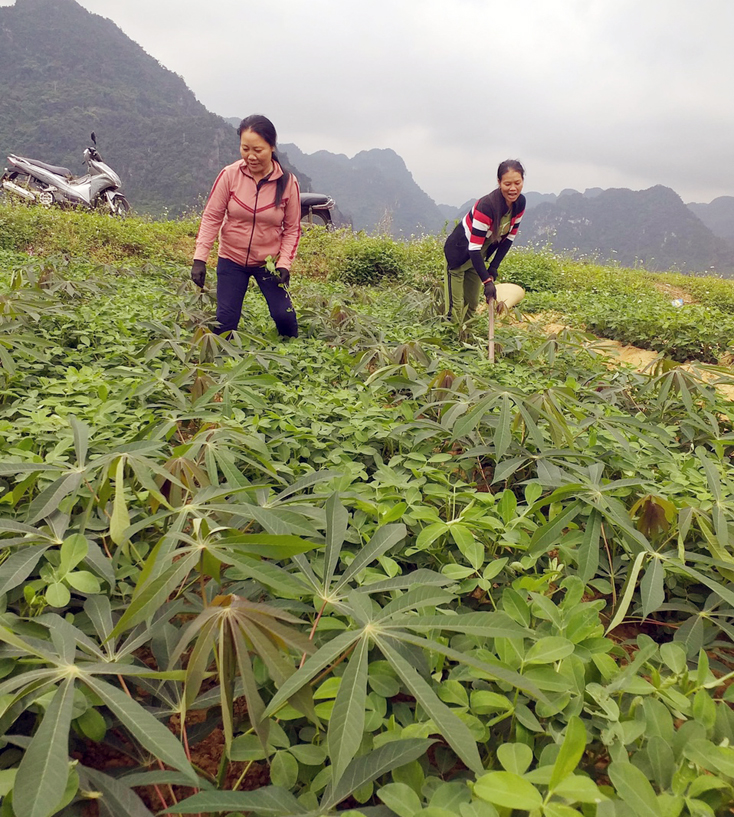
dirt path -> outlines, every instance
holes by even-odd
[[[599,338],[593,342],[594,350],[607,355],[616,362],[623,364],[629,364],[639,371],[643,371],[659,357],[658,353],[631,345],[627,345],[615,340]],[[566,329],[574,329],[572,327],[552,322],[545,322],[543,314],[525,316],[525,321],[542,325],[548,334],[556,334]],[[715,372],[709,371],[691,361],[682,365],[687,371],[694,371],[708,382],[714,382],[720,376]],[[718,392],[728,400],[734,401],[734,385],[720,383],[715,386]],[[727,366],[730,371],[734,377],[734,368]]]

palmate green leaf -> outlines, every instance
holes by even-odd
[[[653,557],[650,562],[640,583],[640,593],[642,605],[643,618],[647,618],[649,614],[658,610],[665,601],[664,576],[664,570],[662,562],[657,558]]]
[[[243,812],[250,812],[267,817],[283,817],[306,814],[307,810],[288,790],[275,786],[268,786],[251,791],[244,792],[234,791],[200,792],[165,810],[161,814],[205,814]]]
[[[507,480],[515,473],[531,460],[526,457],[513,457],[497,465],[494,471],[492,482],[493,485]]]
[[[54,472],[58,473],[60,469],[58,465],[50,465],[41,463],[19,462],[6,462],[0,464],[0,476],[12,476],[17,474],[28,473]]]
[[[259,534],[249,534],[233,535],[224,537],[216,543],[216,548],[219,552],[231,549],[239,555],[252,556],[281,560],[322,547],[322,545],[288,533],[278,534],[257,533]]]
[[[437,641],[413,635],[405,630],[398,631],[384,628],[384,634],[404,642],[444,655],[449,658],[470,667],[476,669],[494,679],[510,684],[514,687],[541,701],[547,701],[544,695],[530,679],[503,666],[491,664],[477,659],[470,655],[451,648]]]
[[[218,620],[219,628],[218,639],[215,651],[217,661],[216,665],[220,683],[220,712],[222,719],[222,725],[225,741],[225,752],[229,753],[233,737],[234,729],[235,668],[236,662],[235,650],[231,630],[226,619],[221,618]]]
[[[598,510],[593,510],[589,516],[585,528],[583,540],[577,551],[578,576],[586,585],[596,574],[599,563],[599,552],[601,533],[601,515]]]
[[[244,578],[250,578],[271,589],[281,598],[299,598],[309,592],[308,586],[297,576],[270,562],[247,556],[235,556],[231,553],[227,553],[227,558],[232,567],[227,573],[227,577],[239,579]]]
[[[125,497],[125,478],[124,480],[125,457],[120,457],[115,466],[115,487],[113,503],[113,511],[110,520],[110,537],[115,544],[120,545],[124,544],[128,540],[124,533],[130,525],[130,518]]]
[[[266,632],[257,627],[250,627],[247,631],[247,635],[251,642],[254,649],[266,666],[270,676],[279,688],[294,674],[295,668],[290,660],[280,652]],[[310,687],[304,686],[288,699],[290,705],[301,712],[320,728],[320,721],[315,712],[312,693]],[[298,650],[300,654],[311,655],[315,650],[315,645],[302,634],[303,646]]]
[[[488,410],[493,406],[497,399],[495,395],[491,394],[485,397],[465,414],[457,419],[451,430],[451,437],[454,441],[466,436],[472,432],[477,427]]]
[[[279,689],[266,708],[264,715],[266,717],[270,716],[319,673],[347,651],[352,645],[364,636],[361,630],[342,632],[323,646],[313,655],[308,658],[304,665],[297,670]]]
[[[369,596],[357,590],[353,590],[348,594],[346,607],[349,615],[358,626],[363,627],[372,623],[375,612],[375,606]]]
[[[21,654],[33,655],[44,660],[55,666],[58,662],[58,657],[49,649],[47,649],[47,644],[37,639],[33,639],[33,643],[26,641],[6,626],[0,626],[0,640],[21,651]]]
[[[221,505],[215,504],[209,505],[208,509],[219,513],[223,519],[229,519],[231,526],[239,529],[245,527],[245,521],[254,520],[267,534],[279,536],[293,535],[307,537],[319,537],[319,530],[302,513],[296,512],[300,505],[295,505],[293,510],[283,507],[263,507],[259,505],[243,503]]]
[[[337,581],[333,588],[333,592],[337,592],[371,562],[381,556],[404,539],[407,533],[407,528],[401,522],[380,527],[374,534],[369,542],[361,548],[347,569]]]
[[[52,643],[57,652],[63,669],[74,663],[77,639],[77,633],[82,641],[86,637],[64,618],[55,614],[50,614],[40,617],[38,621],[48,627]]]
[[[719,474],[714,464],[708,456],[706,450],[701,446],[697,446],[695,450],[697,456],[703,467],[709,489],[717,502],[722,498],[722,487]]]
[[[437,696],[430,686],[407,660],[390,644],[388,638],[376,637],[375,642],[408,689],[420,704],[435,725],[437,730],[447,741],[453,750],[470,769],[478,774],[482,772],[483,768],[476,744],[467,726]]]
[[[55,685],[59,678],[59,674],[55,673],[53,678],[46,680],[40,679],[33,682],[28,682],[20,692],[13,696],[9,696],[0,701],[0,733],[7,742],[26,748],[30,742],[30,738],[16,735],[12,736],[8,734],[9,730],[22,714],[43,697],[53,693]]]
[[[456,615],[439,615],[406,617],[382,623],[383,628],[394,626],[408,627],[412,630],[422,631],[427,630],[446,630],[489,638],[506,637],[527,637],[532,634],[530,630],[517,624],[510,616],[503,612],[473,612]]]
[[[538,528],[533,535],[527,553],[534,558],[540,556],[560,543],[564,530],[575,518],[583,507],[581,501],[575,501],[547,523]]]
[[[368,754],[356,758],[349,764],[336,787],[329,784],[324,793],[320,806],[322,812],[332,808],[362,786],[401,766],[408,764],[424,755],[435,741],[428,739],[404,739],[389,742]]]
[[[642,568],[643,560],[649,555],[643,551],[637,554],[632,565],[629,570],[625,585],[625,590],[619,602],[613,619],[610,623],[606,631],[607,634],[619,625],[625,617],[631,603],[633,595],[637,586],[637,579]]]
[[[260,629],[270,638],[278,643],[282,643],[301,653],[312,654],[315,650],[315,644],[301,631],[282,623],[303,624],[301,620],[279,608],[259,602],[253,602],[234,596],[230,606],[240,626],[249,631],[251,625]]]
[[[346,536],[348,521],[348,512],[340,502],[338,494],[334,493],[327,501],[325,506],[326,516],[326,544],[324,562],[324,575],[323,582],[325,588],[330,585],[339,560],[340,551]]]
[[[205,677],[207,668],[211,660],[211,653],[216,643],[214,637],[218,627],[218,615],[222,612],[216,608],[208,608],[193,621],[189,624],[182,634],[178,644],[170,656],[169,671],[178,661],[194,633],[198,635],[196,642],[192,648],[186,668],[186,679],[183,703],[186,708],[190,708],[197,697]]]
[[[168,729],[138,703],[116,687],[89,675],[83,675],[81,679],[86,686],[99,697],[137,741],[155,757],[170,766],[182,772],[196,785],[198,778],[188,760],[181,744]]]
[[[609,494],[614,491],[625,487],[625,484],[630,484],[634,487],[639,487],[639,482],[635,480],[618,480],[599,487],[598,491],[601,496],[597,496],[597,488],[588,494],[581,494],[578,498],[590,507],[599,510],[605,519],[622,533],[634,551],[641,549],[650,552],[654,551],[647,538],[633,525],[626,507],[617,499]]]
[[[197,565],[200,555],[197,550],[186,554],[178,561],[173,563],[159,576],[143,585],[137,585],[131,602],[115,626],[109,638],[114,638],[129,629],[153,616],[173,591]]]
[[[60,504],[63,499],[76,491],[82,483],[83,474],[78,471],[72,471],[64,474],[41,492],[31,503],[28,510],[28,523],[33,524],[45,518],[58,509]]]
[[[133,782],[127,783],[125,779],[114,778],[90,767],[77,766],[81,783],[86,790],[98,792],[102,795],[98,800],[100,817],[154,817],[153,813],[145,806],[143,802],[130,786]]]
[[[253,671],[247,644],[240,628],[236,626],[232,628],[232,632],[239,675],[242,680],[244,693],[247,705],[248,716],[261,744],[267,755],[269,730],[269,720],[263,717],[265,707]]]
[[[348,764],[354,757],[362,741],[365,721],[365,706],[367,691],[367,659],[370,646],[370,638],[364,637],[357,645],[349,660],[341,681],[329,722],[327,737],[327,744],[332,766],[332,783],[336,785]]]
[[[387,604],[374,619],[380,621],[410,610],[428,607],[434,608],[456,600],[456,595],[452,592],[435,587],[419,585],[413,587]]]
[[[497,426],[495,430],[493,439],[495,447],[495,459],[497,462],[502,460],[512,441],[512,428],[511,430],[512,419],[510,398],[507,394],[503,394],[501,398],[501,407]]]
[[[74,676],[62,682],[48,707],[41,723],[22,759],[16,777],[13,796],[13,807],[17,817],[45,817],[54,812],[65,792],[69,772],[68,743],[73,710],[74,688]]]
[[[709,563],[715,567],[723,578],[729,582],[734,581],[734,558],[730,554],[726,546],[722,546],[721,541],[728,541],[728,527],[725,517],[718,523],[724,535],[720,536],[713,530],[703,516],[699,514],[698,525],[706,540],[709,550],[714,558]],[[717,505],[714,510],[717,519],[723,514],[723,510]],[[682,543],[679,549],[679,553],[683,553]],[[693,553],[688,558],[694,558]],[[685,537],[681,536],[681,543]]]
[[[689,576],[699,581],[710,589],[718,596],[730,605],[734,606],[734,593],[724,585],[715,581],[699,571],[686,564],[681,563],[678,559],[672,558],[665,560]]]
[[[366,584],[360,587],[360,592],[368,594],[377,593],[384,593],[413,587],[417,585],[428,586],[444,586],[454,583],[451,578],[431,570],[422,568],[411,572],[405,573],[396,577]]]
[[[662,811],[656,795],[650,783],[644,773],[630,763],[615,761],[608,766],[608,774],[619,796],[632,810],[636,817],[662,817]]]
[[[10,556],[0,567],[0,596],[20,585],[31,575],[41,557],[48,549],[49,545],[39,545],[22,548]]]
[[[12,695],[17,689],[22,690],[12,698],[5,698],[0,705],[0,719],[16,704],[21,700],[23,696],[32,692],[43,686],[49,687],[57,682],[62,677],[62,673],[55,668],[46,668],[37,670],[31,670],[11,677],[0,684],[0,697]]]
[[[88,450],[88,445],[90,433],[90,429],[88,425],[80,421],[75,416],[70,416],[69,421],[73,434],[75,452],[78,465],[83,466],[86,461]]]
[[[340,475],[338,471],[325,469],[307,474],[294,482],[289,486],[283,489],[275,498],[276,502],[282,503],[286,499],[295,495],[317,484],[328,481]]]

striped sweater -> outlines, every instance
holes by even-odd
[[[496,189],[479,199],[467,214],[456,226],[445,242],[444,251],[449,269],[457,269],[471,260],[473,267],[483,282],[496,278],[499,265],[511,247],[518,230],[525,208],[525,197],[521,194],[511,208],[508,233],[494,241],[490,240],[493,227],[507,214],[508,208],[500,189]],[[485,267],[485,262],[494,254],[488,270]]]

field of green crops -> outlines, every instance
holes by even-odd
[[[734,405],[715,386],[732,384],[733,282],[605,267],[514,249],[502,266],[502,277],[527,288],[522,310],[570,327],[555,335],[517,314],[497,322],[497,363],[488,363],[486,314],[458,329],[442,318],[442,240],[432,236],[398,244],[387,238],[313,229],[304,236],[291,287],[302,336],[285,342],[276,335],[259,292],[248,292],[240,333],[226,341],[213,334],[213,292],[199,293],[187,279],[196,221],[152,222],[0,206],[0,817],[145,817],[153,813],[279,817],[341,813],[371,817],[694,817],[729,814],[734,807],[734,618]],[[611,338],[661,353],[649,371],[611,365],[597,338]]]

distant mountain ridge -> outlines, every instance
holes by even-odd
[[[697,203],[688,203],[688,208],[717,236],[725,241],[728,245],[734,249],[734,196],[721,196],[707,204]]]
[[[557,251],[566,251],[629,267],[641,266],[651,271],[678,269],[685,272],[704,272],[734,277],[734,250],[701,221],[672,189],[659,185],[640,191],[613,188],[605,190],[593,189],[584,194],[571,190],[564,191],[553,201],[544,201],[527,210],[518,239],[518,244],[546,245]]]
[[[336,154],[323,150],[308,155],[293,144],[285,144],[280,146],[293,163],[311,177],[313,189],[331,195],[355,229],[371,231],[384,229],[396,237],[439,232],[446,222],[446,217],[439,207],[416,183],[401,157],[392,149],[374,149],[361,152],[350,158],[343,154]]]

